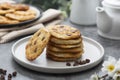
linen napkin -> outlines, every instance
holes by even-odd
[[[43,13],[41,18],[35,22],[22,26],[18,26],[9,28],[0,28],[0,43],[5,43],[13,40],[21,36],[23,36],[34,33],[42,27],[49,26],[49,25],[53,25],[60,24],[63,20],[64,19],[61,11],[59,10],[53,9],[49,9],[44,12]]]

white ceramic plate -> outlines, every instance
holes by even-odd
[[[79,72],[85,70],[86,70],[95,66],[100,63],[104,55],[104,50],[102,46],[97,42],[89,38],[85,37],[83,37],[84,51],[85,51],[81,59],[83,60],[88,59],[90,59],[90,63],[84,64],[85,65],[73,66],[66,66],[66,62],[58,62],[47,59],[45,53],[46,53],[45,49],[43,52],[36,60],[32,61],[28,61],[25,56],[25,48],[26,44],[30,38],[30,36],[28,37],[26,37],[16,42],[12,47],[12,52],[14,60],[20,64],[21,65],[32,70],[39,71],[39,72],[54,73],[68,73]]]

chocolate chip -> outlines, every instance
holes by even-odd
[[[70,32],[74,33],[78,31],[77,30],[73,30]]]
[[[40,31],[40,34],[39,32],[37,36],[38,36],[42,33]]]
[[[11,74],[15,77],[17,74],[17,72],[15,71]]]
[[[36,45],[36,42],[38,41],[34,41],[34,45]]]
[[[6,75],[7,70],[3,70],[3,74]]]
[[[77,60],[75,60],[74,63],[79,64],[79,61]]]
[[[12,75],[10,74],[8,74],[8,78],[12,78]]]
[[[66,34],[67,36],[71,36],[71,34]]]
[[[60,26],[60,28],[63,28],[65,26]]]
[[[89,63],[90,61],[90,59],[86,59],[86,63]]]
[[[79,65],[82,65],[83,64],[81,60],[79,61]]]
[[[2,74],[1,73],[0,80],[5,80],[5,76]]]
[[[3,71],[3,69],[0,69],[0,73],[4,72]]]
[[[72,65],[68,62],[67,61],[66,66],[70,66]]]
[[[76,63],[73,63],[73,66],[78,66],[80,64]]]
[[[42,42],[45,38],[44,36],[42,39]]]
[[[86,61],[84,60],[83,59],[82,64],[86,64]]]

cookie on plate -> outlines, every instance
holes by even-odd
[[[80,36],[81,35],[79,30],[75,28],[65,25],[55,25],[53,26],[49,26],[47,27],[49,30],[52,36],[57,37],[55,38],[66,39],[70,39],[79,38]]]
[[[79,38],[71,39],[61,39],[53,37],[51,37],[50,41],[57,44],[77,44],[81,42],[82,40],[81,36],[77,37]]]
[[[65,49],[72,48],[83,47],[83,44],[82,43],[74,44],[56,44],[52,42],[49,42],[49,45],[52,45],[59,48],[64,48]]]
[[[31,61],[35,60],[42,52],[46,46],[49,40],[50,36],[50,35],[49,31],[45,28],[44,27],[42,28],[35,33],[28,42],[26,46],[26,58]]]
[[[74,53],[79,52],[83,50],[83,49],[82,45],[81,47],[73,48],[59,48],[52,45],[47,45],[47,49],[55,52],[73,52]]]
[[[53,55],[47,54],[47,58],[48,58],[55,61],[64,62],[69,61],[73,61],[78,59],[82,56],[83,52],[80,52],[82,53],[78,55],[80,56],[68,58],[64,57],[66,58],[62,57],[58,57],[54,56],[55,57],[51,56]]]
[[[47,54],[50,55],[51,55],[51,57],[66,58],[76,58],[82,55],[83,51],[83,50],[79,52],[74,53],[76,52],[72,53],[72,52],[65,53],[67,52],[56,52],[49,50],[47,50]]]

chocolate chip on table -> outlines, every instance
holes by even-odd
[[[3,70],[3,74],[6,75],[7,70]]]
[[[70,62],[68,62],[67,61],[66,66],[71,66]]]
[[[8,74],[8,78],[12,78],[12,74]]]
[[[3,71],[3,69],[0,69],[0,73],[4,72]]]
[[[2,74],[1,73],[0,80],[5,80],[5,76]]]
[[[14,78],[17,74],[17,72],[15,70],[12,74],[13,77],[14,75]]]

